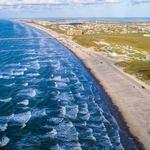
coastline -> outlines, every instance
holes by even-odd
[[[136,137],[139,139],[139,140],[144,146],[146,150],[150,150],[150,118],[149,120],[150,112],[150,92],[149,87],[143,88],[142,87],[141,83],[138,82],[134,80],[118,69],[105,57],[101,55],[97,52],[92,51],[81,46],[74,42],[66,36],[64,35],[59,34],[51,30],[39,25],[35,24],[27,23],[29,25],[43,31],[47,33],[58,41],[73,52],[84,64],[90,71],[95,78],[96,78],[100,85],[102,85],[107,93],[111,98],[112,99],[112,103],[117,107],[119,112],[121,112],[122,115],[129,128],[130,132]]]

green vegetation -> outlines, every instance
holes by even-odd
[[[95,40],[95,36],[93,35],[87,36],[89,35],[82,35],[80,36],[74,36],[73,39],[74,41],[83,46],[88,48],[91,47],[97,47],[98,45],[94,42]]]
[[[129,73],[130,74],[136,75],[136,77],[144,81],[149,84],[150,84],[150,61],[133,61],[129,62],[120,62],[115,65],[117,65],[123,68],[125,72]]]
[[[118,44],[127,45],[131,46],[140,50],[144,50],[145,51],[150,52],[150,45],[149,47],[150,42],[150,38],[146,37],[145,37],[141,34],[123,34],[125,35],[121,34],[103,34],[98,36],[101,36],[99,37],[105,40],[107,41],[105,42],[108,42]]]
[[[135,58],[139,58],[144,59],[145,57],[146,56],[140,53],[136,53],[132,56]]]
[[[112,46],[112,52],[116,52],[118,54],[123,54],[127,53],[130,58],[132,58],[131,61],[127,62],[121,62],[117,63],[118,66],[123,67],[124,71],[130,74],[134,75],[138,78],[144,81],[149,84],[150,84],[150,61],[140,61],[136,59],[144,59],[145,57],[140,51],[144,51],[148,53],[150,53],[150,39],[149,37],[145,37],[141,34],[116,34],[102,33],[100,34],[87,35],[75,36],[74,35],[73,40],[80,44],[86,47],[95,47],[96,49],[100,49],[102,45],[99,45],[94,42],[97,41],[103,40],[107,43],[111,44]],[[123,49],[119,48],[115,48],[114,45],[127,45],[133,47],[133,49],[134,49],[138,50],[139,52],[135,52],[131,50],[132,51],[127,51]]]
[[[103,40],[111,44],[126,45],[132,46],[132,47],[143,51],[143,50],[150,53],[150,38],[148,37],[144,37],[143,34],[118,34],[110,33],[112,34],[108,33],[99,33],[101,34],[86,35],[74,36],[73,39],[80,44],[87,47],[91,47],[91,46],[95,45],[94,42],[94,41]],[[96,46],[98,46],[97,44]]]
[[[113,49],[112,51],[118,54],[124,54],[125,52],[121,49]]]
[[[67,32],[58,28],[49,28],[52,30],[56,32],[61,34],[65,34]]]

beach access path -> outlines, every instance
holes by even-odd
[[[130,132],[136,137],[139,139],[139,140],[144,146],[146,150],[150,150],[150,86],[148,85],[143,85],[143,83],[128,75],[119,69],[114,65],[110,59],[104,56],[98,52],[85,48],[79,45],[73,41],[68,36],[56,33],[56,32],[46,28],[42,26],[35,23],[26,23],[31,26],[39,29],[47,33],[58,41],[73,52],[84,64],[90,71],[100,84],[101,85],[103,86],[105,90],[111,98],[114,105],[118,107],[119,113],[120,111],[122,115],[129,128]]]

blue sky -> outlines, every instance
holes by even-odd
[[[26,18],[31,17],[36,18],[47,17],[45,18],[51,17],[55,17],[53,18],[60,17],[150,17],[150,0],[0,0],[0,18],[10,18],[14,17],[21,18]]]

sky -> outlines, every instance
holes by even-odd
[[[44,18],[75,17],[150,17],[150,0],[0,0],[0,18]]]

